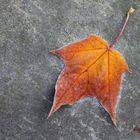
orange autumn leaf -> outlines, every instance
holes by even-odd
[[[120,87],[122,74],[128,70],[127,64],[125,60],[119,52],[112,47],[119,39],[123,31],[119,35],[119,37],[114,41],[113,45],[109,45],[106,41],[99,36],[95,35],[90,35],[85,39],[53,51],[52,53],[60,57],[64,62],[65,66],[58,78],[55,89],[55,93],[53,105],[49,114],[49,116],[61,107],[62,105],[67,104],[71,105],[82,98],[87,97],[96,97],[104,108],[110,115],[113,122],[116,126],[116,112],[115,110],[117,103]],[[126,24],[129,19],[124,23]],[[129,12],[128,16],[131,14]]]
[[[66,104],[72,104],[80,99],[88,96],[97,98],[105,109],[110,115],[114,123],[116,122],[116,116],[115,109],[117,101],[118,94],[119,92],[121,79],[121,75],[128,70],[128,67],[124,59],[119,52],[114,49],[109,49],[109,46],[107,42],[100,37],[95,35],[91,35],[86,39],[81,41],[67,46],[57,50],[56,50],[51,53],[58,55],[63,60],[65,64],[65,68],[64,69],[61,73],[57,81],[56,87],[55,100],[53,106],[51,110],[51,113],[55,112],[61,105]]]

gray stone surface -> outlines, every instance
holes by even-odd
[[[133,125],[138,125],[140,128],[140,44],[140,0],[0,0],[0,140],[140,140],[140,133],[134,132],[133,129]],[[121,92],[121,97],[117,109],[117,128],[114,127],[108,115],[100,105],[96,99],[87,98],[80,101],[71,106],[64,106],[59,110],[49,119],[46,118],[52,105],[55,83],[58,76],[63,67],[63,64],[57,57],[50,55],[49,50],[58,48],[69,43],[85,38],[89,33],[98,34],[111,43],[118,33],[124,21],[126,12],[131,5],[137,10],[131,18],[124,34],[120,41],[115,47],[117,49],[124,55],[133,74],[126,74],[123,81],[123,86]]]

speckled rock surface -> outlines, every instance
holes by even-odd
[[[0,140],[140,140],[140,133],[134,132],[132,127],[137,124],[140,128],[140,44],[140,0],[0,0]],[[50,55],[49,50],[59,48],[69,43],[85,38],[91,33],[100,35],[110,43],[111,43],[118,33],[124,21],[126,12],[131,5],[137,10],[131,18],[124,34],[120,41],[115,47],[117,49],[124,55],[132,72],[131,74],[126,74],[123,81],[120,100],[117,109],[117,127],[114,127],[108,115],[100,105],[96,99],[86,98],[76,103],[72,106],[64,106],[54,114],[51,118],[47,119],[48,113],[52,105],[55,83],[58,76],[63,67],[63,64],[57,57]]]

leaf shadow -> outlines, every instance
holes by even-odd
[[[108,112],[100,105],[99,110],[100,108],[100,112],[103,118],[106,118],[104,119],[108,122],[107,123],[114,125]]]

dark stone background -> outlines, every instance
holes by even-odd
[[[0,0],[0,140],[140,140],[140,133],[134,132],[132,127],[137,124],[140,128],[140,44],[140,0]],[[98,34],[111,43],[118,33],[125,19],[126,13],[130,6],[132,6],[137,10],[131,18],[124,34],[120,41],[115,47],[117,49],[124,55],[133,74],[126,74],[123,81],[123,86],[121,92],[121,97],[117,109],[117,128],[114,127],[108,115],[100,105],[96,99],[87,98],[80,101],[71,106],[64,106],[59,110],[49,119],[46,118],[52,105],[55,83],[58,76],[63,67],[63,64],[57,57],[50,55],[49,50],[58,48],[69,43],[85,38],[89,33]]]

